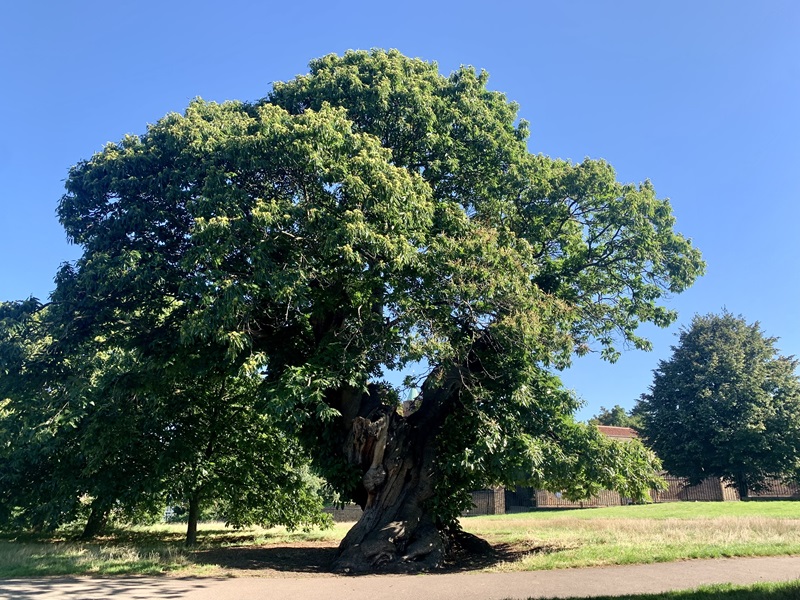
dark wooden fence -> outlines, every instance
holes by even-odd
[[[697,485],[690,486],[687,479],[664,474],[664,478],[668,485],[667,490],[655,490],[650,493],[654,502],[689,501],[735,501],[740,500],[738,491],[718,478],[709,478]],[[750,492],[750,499],[800,499],[800,486],[775,479],[771,479],[767,481],[767,486],[764,490]]]
[[[690,486],[687,479],[666,474],[662,475],[668,486],[666,490],[651,490],[651,497],[653,502],[658,503],[682,501],[733,501],[738,500],[738,495],[734,489],[728,487],[718,478],[709,478],[696,485]]]
[[[519,486],[513,489],[506,489],[504,494],[505,496],[505,505],[507,513],[522,512],[526,512],[532,510],[535,506],[535,490],[530,487],[523,487]]]
[[[471,492],[472,496],[473,509],[464,512],[462,516],[472,516],[498,514],[506,514],[505,493],[504,488],[495,488],[493,489],[484,489]]]
[[[631,504],[631,500],[621,496],[615,492],[606,490],[591,498],[580,501],[571,501],[557,493],[529,488],[518,487],[505,491],[505,500],[506,512],[521,512],[535,508],[582,508],[626,505]],[[690,486],[687,479],[663,474],[668,487],[664,490],[651,490],[651,498],[654,503],[689,501],[739,501],[738,491],[728,486],[718,478],[709,478],[697,485]],[[766,489],[749,494],[752,499],[800,499],[800,486],[775,480],[770,480]],[[477,512],[473,514],[493,514]]]
[[[768,482],[766,488],[760,491],[750,492],[750,497],[756,499],[800,499],[800,485],[792,483],[788,483],[773,479]]]

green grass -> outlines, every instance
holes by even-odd
[[[655,594],[593,597],[592,600],[798,600],[800,596],[800,580],[791,582],[766,584],[757,584],[749,586],[716,585],[710,586],[703,586],[695,590],[687,591],[670,592]],[[579,600],[576,598],[560,600]]]
[[[240,530],[226,529],[222,523],[201,523],[198,528],[199,542],[197,547],[188,550],[183,544],[186,525],[170,524],[114,529],[110,534],[90,543],[70,541],[71,534],[52,537],[45,537],[28,534],[0,534],[0,578],[55,576],[60,575],[88,575],[93,576],[173,574],[183,576],[201,576],[230,575],[232,571],[200,559],[204,552],[232,547],[253,547],[308,543],[337,544],[352,524],[336,524],[332,529],[289,532],[281,527],[266,529],[257,527]]]
[[[653,519],[695,519],[725,517],[748,517],[752,516],[795,519],[800,518],[800,501],[747,501],[745,502],[676,502],[629,506],[619,506],[600,508],[572,509],[541,509],[528,513],[521,513],[537,519],[558,519],[567,514],[578,519],[592,520],[598,518]],[[499,520],[516,516],[512,514],[475,517],[476,520]]]
[[[528,513],[462,519],[463,528],[504,549],[505,561],[493,568],[497,570],[534,570],[602,565],[661,562],[698,558],[745,556],[800,555],[800,502],[687,503],[575,510],[544,510]],[[118,529],[90,544],[72,541],[68,534],[53,537],[0,533],[0,578],[65,575],[133,575],[220,576],[255,575],[261,567],[289,571],[306,566],[306,571],[320,567],[351,525],[339,524],[329,530],[288,532],[284,528],[231,530],[215,522],[200,525],[198,548],[190,550],[183,547],[184,525],[164,525]],[[294,554],[283,549],[294,546]]]
[[[766,503],[690,503],[575,510],[539,511],[527,513],[466,519],[462,522],[464,529],[496,544],[506,544],[515,548],[514,561],[499,565],[498,570],[535,570],[620,564],[635,564],[705,558],[789,555],[800,554],[800,504],[792,502],[770,502]]]
[[[4,578],[49,576],[60,575],[156,575],[185,569],[191,564],[187,554],[179,549],[164,545],[159,547],[140,547],[117,544],[104,545],[98,544],[81,544],[64,542],[50,543],[30,543],[24,544],[0,540],[0,577]],[[192,570],[197,574],[203,574],[203,569]]]

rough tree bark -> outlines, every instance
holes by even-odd
[[[448,552],[448,535],[426,510],[426,502],[433,498],[436,482],[436,438],[450,407],[459,400],[462,389],[460,374],[456,370],[436,389],[423,389],[420,409],[408,416],[400,415],[394,406],[386,406],[374,392],[362,395],[347,390],[340,392],[340,404],[346,436],[343,451],[348,460],[362,469],[363,477],[355,499],[363,508],[363,515],[341,542],[334,566],[335,571],[349,573],[382,572],[413,572],[432,569],[440,565]]]

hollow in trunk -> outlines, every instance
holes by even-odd
[[[374,390],[364,395],[343,391],[340,404],[345,432],[344,453],[349,462],[359,467],[363,475],[355,500],[363,507],[363,515],[341,542],[334,566],[335,571],[348,573],[385,572],[415,572],[433,569],[441,565],[450,547],[447,525],[439,522],[428,512],[428,503],[433,498],[437,482],[436,439],[448,410],[458,399],[461,392],[457,377],[448,384],[432,390],[423,390],[421,409],[408,416],[401,415],[396,407],[383,404]]]

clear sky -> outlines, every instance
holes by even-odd
[[[79,257],[79,249],[69,246],[54,213],[69,167],[127,133],[138,133],[170,111],[182,111],[192,98],[253,100],[266,96],[272,82],[306,72],[309,59],[350,49],[396,48],[407,55],[437,62],[444,74],[465,63],[490,72],[490,85],[521,105],[520,115],[531,122],[530,151],[578,161],[586,157],[608,159],[622,181],[652,180],[660,196],[671,198],[679,231],[692,238],[707,259],[707,274],[691,290],[668,301],[681,315],[670,330],[647,330],[655,345],[652,353],[629,351],[613,366],[590,357],[578,359],[562,379],[586,401],[580,419],[619,403],[628,409],[649,384],[658,359],[668,357],[680,324],[687,324],[694,314],[727,310],[760,322],[785,354],[800,354],[800,276],[800,4],[794,0],[727,1],[517,1],[289,2],[165,0],[59,2],[31,0],[3,3],[0,22],[0,300],[49,296],[58,264]]]

